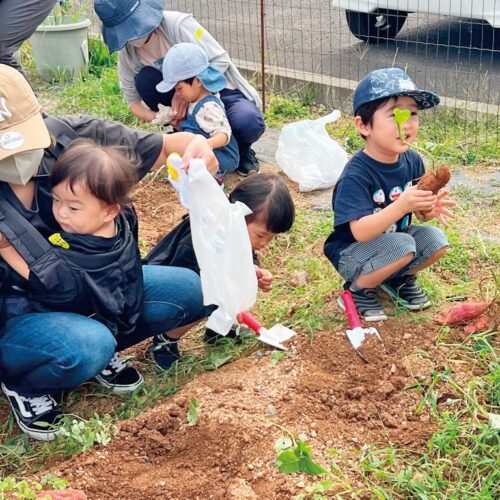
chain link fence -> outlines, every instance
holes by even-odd
[[[500,97],[500,0],[382,0],[333,0],[333,4],[326,0],[168,0],[165,8],[190,13],[223,45],[237,65],[252,80],[264,95],[274,92],[299,98],[308,104],[313,102],[350,111],[352,92],[361,78],[372,69],[396,65],[405,68],[419,87],[435,91],[441,96],[443,107],[454,110],[464,122],[464,128],[472,133],[479,123],[495,134],[499,135]],[[439,115],[433,112],[426,119],[440,120]]]

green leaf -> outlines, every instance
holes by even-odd
[[[410,110],[406,109],[403,110],[395,107],[394,112],[394,120],[395,120],[397,124],[402,125],[407,121],[408,121],[411,115],[411,114]]]
[[[311,448],[304,442],[298,439],[296,446],[293,450],[286,450],[281,452],[276,459],[279,470],[283,473],[288,473],[301,472],[313,475],[328,474],[327,470],[313,460],[311,454]]]
[[[276,461],[279,471],[286,474],[294,473],[299,471],[299,460],[294,451],[287,450],[280,453],[277,458]]]
[[[285,359],[285,354],[281,351],[273,351],[271,354],[271,361],[273,365],[276,365]]]
[[[192,398],[189,402],[187,416],[188,426],[195,426],[197,423],[199,416],[199,406],[196,398]]]

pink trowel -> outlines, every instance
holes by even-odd
[[[238,320],[246,325],[254,331],[259,339],[260,340],[265,343],[282,350],[287,350],[287,347],[283,345],[283,342],[287,341],[297,333],[281,324],[277,324],[268,329],[257,321],[252,315],[246,312],[238,314]]]

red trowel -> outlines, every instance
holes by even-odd
[[[287,350],[287,347],[283,345],[283,342],[287,341],[297,333],[281,324],[277,324],[268,329],[257,321],[252,315],[246,312],[238,314],[238,320],[246,325],[255,332],[259,340],[265,343],[282,350]]]
[[[364,342],[369,335],[373,335],[382,345],[384,347],[383,341],[377,329],[373,327],[363,327],[355,304],[351,292],[348,290],[343,290],[341,293],[342,300],[348,319],[350,329],[346,331],[346,334],[348,339],[360,357],[366,362],[368,361],[361,351]]]

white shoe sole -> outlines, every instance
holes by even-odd
[[[118,394],[122,394],[129,393],[134,391],[143,385],[144,381],[144,377],[139,372],[140,378],[135,384],[131,385],[121,385],[111,384],[102,378],[101,378],[99,374],[94,377],[94,381],[99,385],[107,389],[110,389],[113,393]]]

